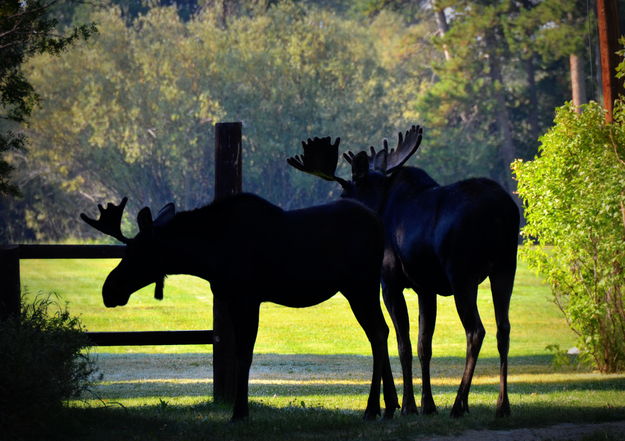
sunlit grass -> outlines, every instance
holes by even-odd
[[[69,302],[70,311],[80,316],[84,325],[91,331],[108,331],[212,329],[212,296],[208,282],[190,276],[171,276],[166,280],[164,301],[159,302],[153,298],[153,285],[132,295],[128,306],[108,310],[103,305],[100,292],[104,279],[118,261],[110,260],[23,260],[21,264],[22,282],[30,296],[53,291]],[[346,301],[340,294],[327,301],[312,308],[294,309],[268,303],[262,305],[260,326],[255,353],[310,354],[370,354],[370,348]],[[515,356],[546,354],[545,346],[555,344],[565,349],[574,345],[575,338],[557,307],[552,303],[548,287],[520,262],[510,312],[512,327],[510,355]],[[437,325],[433,343],[433,357],[452,356],[463,357],[465,352],[465,336],[452,298],[439,296]],[[480,288],[478,300],[479,308],[487,333],[481,355],[487,357],[497,356],[495,323],[491,297],[487,280]],[[164,346],[160,347],[127,347],[105,348],[104,352],[159,352],[172,353],[213,351],[211,346]],[[418,298],[412,291],[406,291],[406,299],[410,313],[412,339],[416,344],[418,325]],[[391,330],[390,349],[392,356],[397,354],[392,324],[386,316]]]
[[[172,346],[128,347],[93,349],[105,376],[83,399],[71,402],[67,416],[59,427],[59,439],[89,439],[93,441],[116,439],[161,440],[259,439],[276,440],[309,439],[410,439],[429,434],[457,434],[469,429],[504,429],[545,426],[565,422],[577,423],[619,420],[625,417],[625,375],[601,375],[574,365],[555,368],[546,346],[555,344],[565,349],[575,345],[575,336],[552,301],[548,287],[520,262],[510,311],[512,326],[509,375],[509,390],[513,416],[505,419],[493,418],[499,383],[494,316],[488,281],[479,288],[479,309],[487,331],[470,394],[471,413],[458,420],[448,418],[464,366],[465,338],[452,298],[438,297],[438,320],[433,345],[432,384],[439,415],[399,417],[390,422],[364,423],[361,419],[367,400],[372,364],[369,345],[342,295],[315,307],[295,310],[271,304],[263,305],[250,383],[250,421],[241,425],[226,424],[231,415],[232,407],[212,402],[212,346]],[[208,282],[193,277],[179,276],[167,278],[164,301],[153,300],[153,286],[134,294],[126,308],[105,309],[99,292],[106,275],[116,264],[116,260],[24,260],[21,267],[23,284],[30,296],[54,291],[69,302],[69,308],[91,331],[186,329],[212,329],[212,296]],[[411,335],[416,349],[418,322],[418,300],[413,292],[405,293],[411,317]],[[394,333],[388,339],[397,389],[401,396],[401,378]],[[416,393],[421,383],[416,355],[414,365]],[[135,364],[131,377],[125,363]]]
[[[510,376],[510,395],[513,416],[498,420],[494,416],[498,379],[492,376],[476,376],[470,398],[471,413],[460,419],[450,419],[449,414],[455,396],[457,377],[446,377],[434,379],[434,395],[439,411],[438,415],[401,417],[397,415],[393,421],[366,423],[361,420],[368,391],[368,381],[363,378],[355,379],[343,378],[339,373],[335,379],[315,380],[253,379],[250,383],[250,421],[240,425],[226,424],[232,408],[212,403],[212,381],[205,379],[159,379],[132,381],[103,382],[96,389],[102,400],[91,399],[75,403],[74,411],[82,419],[91,412],[102,416],[89,434],[91,439],[105,439],[97,429],[108,419],[115,419],[115,433],[123,432],[127,438],[146,439],[259,439],[263,440],[318,439],[330,440],[349,439],[410,439],[429,434],[458,434],[470,429],[506,430],[524,427],[541,427],[561,423],[594,423],[622,419],[625,411],[625,375],[602,375],[594,373],[577,373],[568,371],[543,374],[523,374]]]

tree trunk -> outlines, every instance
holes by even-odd
[[[604,106],[606,110],[606,122],[611,123],[613,120],[613,105],[623,87],[623,80],[616,78],[616,68],[620,61],[619,56],[615,52],[620,48],[618,40],[620,33],[619,29],[618,12],[618,5],[616,0],[597,0],[597,18],[599,42],[601,58],[602,84],[604,102]]]
[[[535,70],[533,56],[530,56],[526,61],[526,68],[528,87],[530,110],[528,117],[530,128],[530,135],[535,145],[538,141],[539,134],[538,109],[538,97],[535,76]]]
[[[587,103],[587,100],[585,84],[585,76],[582,58],[577,54],[570,54],[569,56],[570,72],[571,80],[572,100],[577,112],[581,112],[580,106]]]
[[[438,30],[440,37],[444,36],[447,32],[449,28],[445,15],[444,8],[437,7],[437,2],[433,1],[432,6],[434,10]],[[447,45],[444,45],[443,48],[444,56],[447,61],[451,59],[451,54],[449,50]]]
[[[516,156],[516,150],[513,140],[509,114],[505,100],[505,93],[503,79],[498,58],[493,48],[495,48],[495,40],[491,34],[486,36],[490,48],[489,53],[490,75],[495,102],[495,107],[497,126],[502,139],[500,154],[505,175],[505,185],[508,191],[513,194],[515,193],[516,185],[512,177],[510,169],[510,165],[514,160]]]

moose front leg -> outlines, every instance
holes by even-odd
[[[249,305],[239,306],[236,310],[230,305],[231,311],[237,313],[230,316],[238,318],[234,326],[235,340],[235,362],[236,366],[235,383],[235,401],[231,421],[236,422],[247,418],[249,414],[248,395],[249,373],[253,357],[253,351],[258,329],[259,315],[259,311],[260,305]]]
[[[413,384],[412,361],[412,347],[409,332],[410,326],[407,308],[402,288],[391,280],[387,281],[383,278],[382,282],[383,298],[392,320],[396,332],[399,356],[402,368],[403,380],[403,394],[401,411],[402,415],[418,414],[418,410],[415,402]]]

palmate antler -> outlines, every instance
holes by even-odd
[[[335,174],[338,161],[338,147],[341,139],[337,137],[333,145],[330,137],[320,138],[316,137],[313,139],[308,138],[307,142],[302,141],[303,151],[303,155],[296,155],[287,159],[287,163],[298,170],[320,177],[325,180],[338,182],[342,185],[346,185],[346,181],[336,176]]]
[[[405,137],[400,131],[398,135],[398,142],[397,147],[389,151],[388,146],[388,140],[384,140],[382,149],[376,152],[373,146],[370,147],[370,154],[368,155],[364,151],[355,155],[350,151],[344,153],[344,157],[352,166],[354,176],[361,174],[363,165],[358,163],[358,157],[364,154],[368,160],[368,168],[374,170],[387,174],[390,174],[405,163],[416,151],[421,143],[423,130],[420,126],[413,125],[410,130],[406,131]]]
[[[100,213],[100,218],[97,220],[89,217],[83,213],[80,214],[81,219],[94,228],[105,234],[113,237],[123,243],[128,244],[129,239],[125,237],[121,231],[121,221],[124,209],[127,202],[128,198],[124,197],[118,206],[111,203],[107,204],[106,208],[103,208],[101,204],[98,204],[98,208]]]

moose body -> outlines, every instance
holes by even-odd
[[[134,239],[125,239],[116,227],[114,235],[127,243],[126,255],[106,279],[103,288],[104,304],[109,307],[125,305],[133,292],[154,282],[162,284],[163,277],[168,274],[190,274],[210,281],[213,294],[226,304],[234,321],[236,368],[235,378],[236,384],[233,421],[248,416],[248,385],[249,373],[258,326],[260,304],[267,301],[291,307],[308,307],[327,300],[339,291],[344,295],[371,343],[374,361],[372,383],[364,418],[373,419],[380,413],[380,382],[383,378],[385,418],[391,418],[398,404],[389,361],[387,345],[388,330],[381,311],[379,296],[379,278],[383,247],[383,228],[377,216],[361,204],[345,201],[299,210],[285,211],[254,195],[242,194],[218,201],[199,209],[175,214],[172,203],[161,211],[154,222],[148,209],[143,209],[138,216],[140,231]],[[110,229],[97,224],[121,216],[125,199],[119,207],[109,205],[98,221],[83,217],[89,224],[110,235]],[[111,208],[119,213],[106,215]]]
[[[441,187],[422,169],[402,166],[420,145],[422,131],[414,125],[403,140],[400,132],[398,148],[389,152],[387,144],[378,153],[371,147],[371,156],[362,151],[356,155],[349,153],[343,156],[352,164],[352,181],[347,181],[334,176],[338,154],[338,141],[332,145],[329,138],[310,140],[304,144],[304,155],[288,159],[289,164],[301,170],[342,184],[343,197],[357,199],[379,213],[384,223],[385,247],[381,276],[384,300],[396,330],[404,387],[402,414],[417,413],[412,381],[412,347],[409,334],[409,317],[403,293],[404,288],[413,288],[419,297],[419,331],[418,352],[422,373],[422,413],[436,413],[431,389],[430,364],[437,309],[436,295],[454,296],[456,308],[466,333],[467,348],[465,369],[451,413],[455,418],[468,412],[468,395],[475,367],[485,332],[477,307],[478,285],[489,276],[496,320],[498,348],[500,355],[500,388],[496,415],[509,415],[510,409],[507,391],[507,372],[510,326],[508,314],[515,274],[520,212],[511,197],[494,181],[483,178],[470,179]]]

